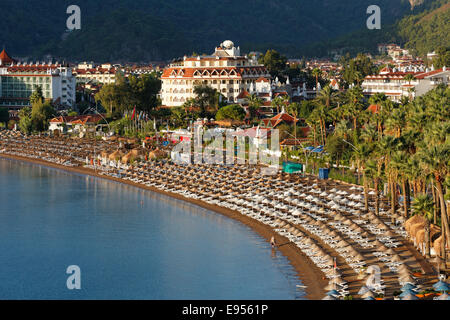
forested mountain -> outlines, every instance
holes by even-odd
[[[450,0],[435,0],[426,2],[419,9],[407,15],[395,23],[389,25],[384,23],[381,30],[371,30],[365,29],[357,31],[329,40],[321,41],[301,48],[301,55],[312,56],[325,56],[331,52],[340,50],[354,54],[358,52],[376,52],[378,43],[397,43],[408,49],[415,54],[422,56],[429,52],[436,50],[440,47],[450,47]]]
[[[41,57],[47,55],[74,60],[121,61],[143,61],[169,59],[194,52],[210,54],[213,48],[225,39],[231,39],[245,51],[275,48],[290,56],[297,56],[306,45],[319,41],[336,38],[350,32],[365,28],[367,17],[366,10],[368,6],[374,4],[372,0],[226,0],[219,1],[201,0],[135,0],[131,1],[105,0],[99,1],[77,0],[76,4],[81,8],[81,30],[66,32],[66,8],[74,2],[70,0],[1,0],[0,5],[0,45],[6,46],[9,52],[16,56]],[[383,25],[391,24],[411,12],[410,0],[378,0],[376,4],[381,7]],[[423,5],[415,7],[413,12],[420,11]]]

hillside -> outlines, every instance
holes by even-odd
[[[276,48],[291,56],[296,55],[300,49],[315,42],[338,37],[365,26],[367,17],[366,10],[373,0],[311,0],[225,0],[217,2],[206,0],[140,0],[128,1],[111,0],[97,1],[79,0],[75,3],[81,7],[81,29],[66,34],[66,8],[73,2],[68,0],[1,0],[0,5],[0,45],[6,46],[11,53],[18,56],[41,57],[47,55],[74,60],[94,59],[100,61],[143,61],[169,59],[193,52],[210,53],[216,45],[226,39],[231,39],[245,51]],[[380,0],[376,3],[382,8],[383,23],[393,23],[412,11],[408,0]]]
[[[393,42],[403,46],[418,55],[423,55],[440,47],[450,47],[450,5],[449,0],[434,0],[436,1],[427,2],[418,10],[404,17],[395,23],[389,25],[383,25],[382,30],[368,30],[366,29],[355,31],[332,40],[318,42],[300,49],[300,55],[311,56],[326,56],[332,51],[340,51],[355,54],[359,52],[366,52],[377,53],[377,43]]]
[[[405,47],[412,50],[415,54],[423,55],[440,47],[450,47],[450,3],[447,2],[437,9],[431,10],[418,15],[406,17],[399,22],[397,26],[398,37]]]

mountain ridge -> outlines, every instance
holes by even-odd
[[[245,52],[256,50],[263,51],[270,48],[281,49],[287,56],[295,56],[305,45],[342,35],[365,26],[367,17],[366,10],[373,0],[317,0],[313,1],[303,0],[250,0],[246,1],[234,0],[225,0],[217,3],[206,0],[140,0],[130,1],[106,0],[99,2],[84,0],[76,1],[81,9],[81,29],[65,33],[66,9],[73,2],[68,0],[48,0],[44,2],[36,0],[3,0],[0,4],[0,43],[6,46],[9,52],[17,56],[38,58],[51,56],[59,59],[82,60],[140,61],[165,60],[196,52],[203,53],[211,53],[214,47],[226,39],[231,39]],[[383,21],[392,23],[410,12],[410,3],[405,0],[379,0],[378,4],[382,7]]]

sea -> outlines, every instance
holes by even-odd
[[[273,250],[268,242],[244,224],[193,204],[150,191],[108,180],[25,162],[0,158],[0,299],[58,299],[69,300],[73,299],[178,300],[236,300],[247,299],[306,300],[304,289],[297,287],[302,284],[294,269],[280,252]]]

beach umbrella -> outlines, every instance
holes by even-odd
[[[436,300],[450,300],[450,295],[446,294],[448,293],[445,293],[441,294],[438,298],[437,296]]]
[[[333,289],[329,291],[325,294],[329,296],[331,295],[334,296],[339,296],[340,294],[337,290]]]
[[[440,280],[440,281],[433,285],[433,288],[437,291],[450,291],[450,287],[447,283]]]
[[[368,290],[368,291],[362,295],[360,296],[363,298],[371,297],[375,297],[374,293],[369,289]]]
[[[402,298],[408,295],[414,295],[418,292],[413,291],[415,290],[410,289],[406,289],[401,291],[403,292],[400,294],[400,298],[401,296]]]
[[[333,296],[330,296],[329,295],[325,296],[322,300],[339,300],[339,299]]]
[[[358,292],[357,294],[360,295],[362,295],[369,291],[370,291],[368,287],[364,286],[362,286]]]
[[[323,289],[328,290],[335,290],[336,287],[334,283],[331,282]]]
[[[408,283],[404,285],[401,289],[402,292],[405,292],[407,290],[411,290],[416,288],[416,286],[410,283]]]
[[[371,296],[367,296],[369,297],[364,298],[364,300],[377,300],[373,297]]]
[[[419,299],[416,295],[412,294],[409,294],[405,296],[401,299],[404,300],[419,300]]]

